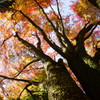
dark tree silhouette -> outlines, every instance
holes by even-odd
[[[15,31],[14,38],[15,38],[27,47],[27,49],[33,53],[36,59],[36,60],[33,61],[24,66],[22,70],[18,71],[18,74],[12,78],[6,76],[0,75],[1,78],[6,79],[17,81],[21,81],[24,82],[29,83],[29,84],[25,86],[25,87],[20,94],[26,89],[31,96],[33,96],[28,88],[28,86],[32,84],[33,85],[37,86],[41,84],[41,83],[36,81],[26,80],[15,78],[19,75],[20,75],[23,70],[29,65],[38,60],[40,60],[43,65],[44,68],[47,76],[47,80],[46,80],[45,84],[47,88],[48,98],[48,100],[100,100],[100,49],[98,45],[98,43],[92,47],[94,47],[95,46],[97,51],[93,57],[88,54],[86,50],[85,44],[85,40],[87,40],[91,36],[98,25],[100,25],[100,21],[94,24],[94,23],[87,22],[84,26],[79,32],[75,38],[74,38],[76,42],[75,45],[73,44],[66,34],[67,34],[65,27],[65,25],[63,22],[63,18],[61,15],[59,7],[58,0],[56,0],[58,13],[58,16],[56,15],[58,17],[59,21],[59,26],[57,27],[49,17],[42,6],[41,5],[37,0],[34,0],[34,1],[37,5],[41,11],[44,16],[43,16],[51,26],[53,30],[53,31],[57,38],[59,43],[59,45],[56,44],[55,41],[53,41],[52,37],[49,37],[46,32],[45,32],[43,27],[42,27],[37,23],[27,14],[22,10],[18,10],[14,9],[14,11],[15,11],[26,19],[31,25],[37,29],[36,32],[39,31],[41,34],[43,38],[58,54],[62,56],[62,58],[59,58],[58,61],[55,60],[48,56],[42,49],[41,42],[42,42],[38,35],[36,33],[35,35],[38,41],[38,42],[36,45],[36,47],[34,44],[30,43],[22,37],[20,35],[21,32]],[[75,75],[80,83],[82,87],[85,92],[85,95],[81,90],[76,84],[73,80],[66,67],[66,65],[67,64],[63,63],[63,59],[66,60],[70,69]],[[5,2],[1,3],[6,9],[3,11],[7,11],[12,4],[13,4],[14,0],[9,2],[7,0]],[[62,28],[62,30],[59,30],[59,28]],[[7,4],[6,4],[7,2],[9,3]],[[93,4],[94,6],[96,5],[94,4]],[[47,25],[46,29],[48,27]],[[26,34],[28,33],[26,32],[25,32]],[[3,9],[2,7],[2,9],[1,12]],[[18,18],[17,16],[16,19]],[[4,39],[4,41],[3,44],[5,41]]]
[[[0,2],[0,12],[4,13],[5,11],[9,10],[9,7],[13,5],[12,4],[16,1],[14,0],[11,1],[5,0],[1,1]]]
[[[100,9],[100,7],[97,1],[99,0],[88,0],[91,4]]]

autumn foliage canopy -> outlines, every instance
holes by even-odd
[[[0,0],[0,96],[1,100],[15,99],[30,100],[47,100],[47,90],[42,86],[47,80],[49,75],[47,74],[45,66],[50,62],[58,64],[59,60],[57,59],[62,58],[67,69],[77,85],[81,88],[82,91],[84,92],[86,88],[83,84],[81,86],[81,78],[76,76],[80,74],[78,71],[75,74],[76,69],[73,70],[69,65],[74,66],[69,62],[73,60],[73,65],[77,66],[73,59],[77,60],[72,56],[77,54],[80,58],[80,63],[82,61],[94,69],[100,70],[99,65],[100,67],[100,56],[99,58],[100,52],[100,40],[99,23],[100,25],[99,18],[99,13],[100,11],[96,8],[94,6],[90,8],[91,4],[86,0],[78,0],[71,2],[70,9],[73,10],[74,14],[64,14],[67,9],[65,6],[68,5],[62,0]],[[86,92],[90,97],[92,93]]]

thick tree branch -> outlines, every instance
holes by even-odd
[[[63,21],[60,11],[59,6],[58,0],[56,0],[57,5],[58,13],[60,17],[60,21],[62,26],[62,30],[64,42],[67,44],[69,49],[72,50],[73,49],[73,45],[72,44],[67,37],[66,34]]]
[[[85,37],[85,40],[89,38],[92,34],[96,27],[99,25],[100,21],[92,28],[92,29],[88,35],[89,36]]]
[[[59,47],[51,40],[47,38],[46,34],[42,28],[40,27],[33,21],[26,15],[21,11],[19,11],[31,24],[41,32],[44,38],[51,47],[61,55],[66,58],[67,57],[63,51],[62,51],[60,47]],[[67,55],[68,55],[68,54],[67,53]]]
[[[79,40],[81,39],[84,38],[85,35],[86,35],[86,33],[88,33],[89,31],[91,31],[89,37],[97,26],[97,25],[99,25],[100,21],[98,21],[96,24],[93,24],[93,23],[89,25],[88,25],[89,24],[89,22],[85,24],[85,26],[83,27],[83,29],[82,28],[78,35],[77,35],[76,40],[78,41]],[[87,26],[88,25],[88,26]]]
[[[81,52],[79,53],[81,57],[82,56],[88,55],[86,52],[84,45],[84,41],[85,41],[84,37],[88,31],[89,32],[94,26],[94,24],[89,24],[91,25],[87,26],[89,22],[87,23],[86,23],[84,27],[83,26],[83,30],[82,28],[81,30],[77,36],[76,39],[77,42],[75,48],[76,52]]]
[[[98,48],[96,53],[94,57],[94,61],[99,65],[100,65],[100,48]]]
[[[87,28],[87,22],[84,27],[83,26],[83,30],[82,28],[81,30],[77,36],[76,39],[77,41],[83,38],[85,37],[83,36],[93,28],[94,24],[90,24]]]
[[[82,30],[79,32],[79,34],[77,35],[76,40],[78,42],[76,43],[76,48],[75,49],[77,52],[80,52],[80,56],[89,56],[86,51],[84,46],[84,42],[85,40],[90,37],[94,30],[100,22],[99,20],[95,25],[93,24],[88,25],[89,24],[89,22],[85,24],[85,25]],[[86,38],[85,35],[90,31],[90,32]],[[88,25],[88,26],[87,25]]]
[[[53,28],[58,38],[58,40],[60,40],[63,39],[59,36],[61,34],[58,30],[54,25],[45,12],[43,8],[37,1],[38,0],[34,0],[38,6],[39,6],[46,18]],[[58,7],[58,11],[60,16],[61,23],[63,30],[63,37],[65,43],[65,40],[68,46],[68,49],[69,47],[71,51],[73,46],[65,34],[65,31],[62,19],[59,9],[59,5]],[[63,49],[64,47],[65,49],[65,45],[62,43],[64,42],[59,41],[60,43],[60,45],[61,43],[63,47],[64,45]],[[58,1],[57,4],[58,6]],[[67,48],[66,47],[66,49],[67,49]],[[60,38],[61,38],[61,39],[60,39]],[[62,40],[62,41],[63,41],[63,40]]]
[[[97,27],[98,24],[99,24],[99,22],[98,23],[94,25],[94,24],[90,24],[90,25],[88,25],[89,24],[89,22],[85,24],[85,26],[83,27],[83,29],[79,32],[78,36],[76,38],[77,43],[76,43],[75,50],[76,50],[76,54],[83,59],[83,61],[91,67],[91,68],[99,69],[97,68],[97,64],[96,65],[93,59],[90,55],[88,55],[84,45],[84,42],[93,33],[94,29]],[[87,34],[87,32],[89,32],[90,31],[89,35],[86,38],[85,35]],[[88,25],[88,26],[87,25]],[[91,63],[90,63],[91,62]]]
[[[93,58],[94,60],[99,66],[100,68],[100,48],[98,48],[98,44],[100,41],[98,41],[96,45],[96,52]]]
[[[37,58],[38,59],[39,59],[43,62],[49,61],[53,61],[50,57],[46,55],[38,49],[33,45],[30,43],[29,43],[21,38],[19,36],[17,32],[16,33],[15,38],[16,36],[18,40],[22,42],[22,43],[28,47],[29,47],[29,48]]]
[[[48,22],[50,23],[53,28],[56,34],[59,42],[60,42],[60,44],[62,44],[62,46],[64,46],[64,44],[61,42],[62,40],[60,39],[61,37],[59,36],[59,34],[62,34],[58,30],[54,25],[47,15],[44,10],[43,7],[38,3],[37,0],[34,0],[41,10],[42,10],[43,13],[45,16]],[[54,12],[54,15],[55,15],[55,12]],[[59,41],[59,40],[61,40],[61,41]],[[54,9],[52,8],[52,9]],[[57,17],[57,18],[59,18]],[[53,10],[54,11],[54,10]],[[57,16],[57,15],[56,15]]]
[[[68,41],[66,41],[68,38],[66,39],[66,35],[63,35],[64,33],[62,34],[58,31],[59,33],[56,33],[56,36],[58,37],[59,43],[61,45],[61,47],[65,48],[66,47],[66,45],[64,45],[64,43],[67,44],[68,43]],[[60,19],[59,16],[55,13],[54,9],[52,8],[51,4],[50,7],[52,10],[54,14],[60,20],[62,21],[63,20],[62,17]],[[64,31],[63,32],[65,32],[64,25],[63,26]],[[58,25],[57,25],[57,28],[56,29],[59,29]],[[60,11],[57,11],[60,12]],[[61,15],[61,14],[58,14]],[[63,42],[65,42],[63,43]],[[67,50],[67,48],[66,49]],[[59,7],[59,6],[58,6]],[[62,19],[62,20],[61,20]],[[58,23],[57,23],[58,24]],[[62,23],[63,24],[63,23]]]

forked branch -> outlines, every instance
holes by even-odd
[[[61,55],[65,57],[66,55],[65,54],[60,47],[55,44],[51,39],[49,39],[43,29],[39,26],[26,15],[21,11],[19,11],[32,25],[42,33],[43,37],[51,47]],[[35,48],[35,50],[36,50],[36,49]]]
[[[94,30],[100,22],[97,23],[95,26],[94,24],[87,25],[89,24],[89,22],[85,24],[85,26],[83,27],[83,29],[82,28],[78,35],[77,35],[76,40],[77,41],[77,44],[76,44],[76,50],[77,50],[77,52],[80,52],[80,54],[88,55],[89,56],[86,52],[86,50],[85,51],[84,42],[86,39],[90,37]],[[89,33],[87,37],[84,36],[89,32]],[[87,26],[88,25],[88,26]],[[82,56],[82,55],[81,56]]]
[[[100,21],[98,21],[98,23],[94,26],[90,32],[86,38],[85,36],[85,40],[89,38],[92,34],[93,32],[100,23]]]
[[[34,55],[35,55],[37,59],[39,59],[43,62],[49,61],[53,61],[52,60],[49,56],[45,55],[42,51],[38,49],[32,44],[23,39],[19,37],[18,33],[16,32],[15,38],[16,36],[17,38],[17,39],[30,49]]]
[[[63,38],[63,40],[59,35],[61,34],[52,22],[49,18],[45,12],[43,8],[37,1],[38,0],[34,0],[39,7],[41,9],[47,20],[51,25],[53,28],[53,29],[55,32],[57,36],[58,40],[61,40],[61,41],[58,42],[60,42],[60,44],[65,47],[65,44],[64,46],[63,42],[61,42],[62,41],[64,41],[66,43],[67,43],[68,46],[71,50],[73,46],[65,34],[64,23],[63,25],[62,17],[60,13],[58,2],[57,0],[57,6],[60,17],[60,19],[63,31],[63,36],[62,34]]]
[[[53,26],[53,29],[55,32],[58,39],[58,40],[62,46],[65,46],[62,41],[61,37],[58,35],[61,34],[52,22],[46,13],[43,8],[37,1],[38,0],[34,0],[39,7],[42,11],[42,12],[45,16],[47,20],[51,25],[52,28]],[[54,13],[54,15],[56,15],[59,20],[59,18],[55,13],[52,7],[50,6]]]

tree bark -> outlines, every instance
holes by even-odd
[[[89,100],[88,98],[76,84],[71,77],[63,63],[63,60],[62,59],[58,60],[58,62],[53,61],[50,57],[46,55],[41,51],[35,47],[35,46],[31,44],[19,37],[19,36],[16,32],[16,36],[18,39],[20,41],[28,47],[31,47],[28,49],[31,49],[38,59],[41,59],[41,62],[44,64],[45,70],[47,74],[47,78],[48,80],[47,84],[48,94],[48,99],[51,100]]]
[[[94,69],[89,67],[89,65],[85,64],[85,63],[81,58],[77,56],[78,57],[72,57],[74,58],[67,59],[69,66],[72,70],[78,79],[86,93],[91,99],[92,100],[100,100],[100,70]]]
[[[71,77],[69,73],[64,65],[64,64],[57,63],[53,62],[51,64],[51,61],[48,65],[46,64],[43,65],[46,67],[46,71],[48,80],[47,84],[48,94],[48,99],[51,100],[89,100],[89,99],[83,92],[76,84]]]
[[[70,44],[67,51],[62,51],[62,48],[60,48],[53,42],[48,39],[44,31],[37,25],[27,16],[22,12],[20,11],[23,16],[28,19],[29,22],[39,30],[42,34],[44,38],[51,47],[56,51],[63,57],[68,61],[69,66],[71,69],[75,74],[82,86],[88,96],[93,100],[100,100],[99,96],[100,92],[100,70],[95,69],[91,68],[90,67],[90,66],[83,61],[82,57],[86,57],[84,56],[84,52],[86,55],[86,52],[82,50],[84,49],[85,50],[83,47],[84,47],[84,42],[82,38],[84,37],[84,33],[85,34],[92,28],[93,31],[95,29],[97,25],[93,28],[93,26],[95,25],[91,24],[87,27],[84,27],[80,32],[76,40],[77,40],[76,48]],[[44,65],[46,69],[48,80],[48,90],[49,100],[83,100],[81,99],[85,100],[82,93],[76,85],[65,68],[63,64],[59,65],[61,64],[57,63],[54,61],[48,56],[43,53],[43,51],[41,51],[33,45],[22,39],[16,33],[16,36],[18,39],[20,41],[28,47],[31,47],[31,49],[36,57],[42,61],[42,63],[46,63]],[[70,45],[71,46],[73,47],[71,49]],[[71,93],[71,97],[70,95]]]

